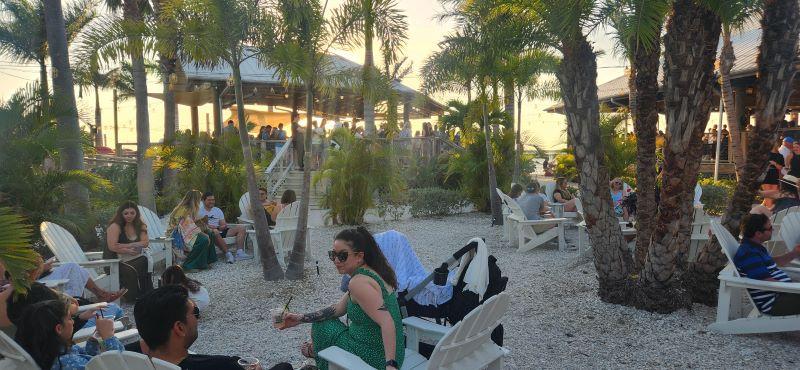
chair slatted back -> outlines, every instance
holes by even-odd
[[[553,197],[554,192],[556,188],[556,183],[552,182],[549,182],[545,183],[545,194],[548,202],[552,203],[556,203]]]
[[[471,354],[486,344],[495,345],[491,340],[491,333],[500,323],[509,306],[510,300],[508,293],[502,292],[490,298],[467,315],[450,330],[437,344],[431,355],[427,365],[427,369],[436,369],[450,366],[457,361]]]
[[[166,227],[162,221],[155,212],[146,207],[139,205],[138,208],[140,214],[143,221],[147,227],[148,235],[150,237],[156,238],[157,237],[166,237]]]
[[[158,359],[150,358],[146,355],[139,353],[127,351],[120,352],[118,351],[108,351],[93,357],[86,365],[86,370],[178,370],[180,367]]]
[[[692,235],[700,235],[708,233],[710,229],[710,219],[706,213],[703,208],[695,207],[692,226]]]
[[[284,252],[292,250],[294,243],[295,235],[299,219],[300,201],[296,201],[284,207],[278,214],[275,221],[275,226],[271,233],[281,233],[281,238],[280,238],[282,246]]]
[[[498,188],[496,188],[498,195],[501,199],[501,202],[503,210],[503,214],[504,216],[510,214],[510,210],[505,201],[503,198],[503,196],[508,196]]]
[[[695,207],[698,207],[703,205],[701,201],[702,193],[703,192],[702,187],[698,184],[696,184],[694,191],[694,196],[693,203]]]
[[[780,235],[784,242],[786,246],[787,250],[791,250],[800,243],[800,213],[795,212],[787,215],[783,218],[782,225],[780,229]]]
[[[717,238],[723,251],[727,257],[731,265],[733,265],[733,271],[736,277],[740,276],[738,270],[736,269],[733,261],[739,247],[739,243],[736,239],[725,227],[715,220],[711,220],[710,223],[712,231]]]
[[[72,234],[62,227],[52,222],[45,221],[40,224],[40,233],[46,244],[51,251],[57,258],[60,262],[71,262],[80,263],[89,261],[84,252]],[[87,269],[92,279],[96,279],[99,276],[94,269]]]
[[[498,195],[500,195],[502,201],[510,208],[511,214],[515,216],[518,220],[523,221],[527,220],[526,216],[525,216],[524,212],[517,202],[509,196],[498,190]]]
[[[11,338],[7,336],[4,332],[0,331],[0,369],[17,370],[40,370],[38,366],[28,353],[22,348]]]
[[[241,214],[241,218],[253,221],[254,217],[251,211],[250,196],[249,191],[242,194],[239,200],[239,207]]]

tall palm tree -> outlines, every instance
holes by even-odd
[[[656,140],[658,120],[657,96],[658,92],[658,70],[660,65],[661,45],[661,32],[666,16],[670,9],[670,1],[663,0],[640,1],[636,0],[615,0],[606,4],[607,18],[615,29],[616,43],[631,62],[631,72],[629,76],[630,98],[630,110],[633,120],[637,146],[636,176],[637,182],[637,214],[655,216],[659,208],[656,202]],[[639,271],[643,267],[655,225],[655,217],[640,217],[636,223],[637,235],[634,263],[635,270]]]
[[[164,4],[160,15],[167,21],[157,23],[174,25],[180,32],[180,40],[186,57],[195,63],[210,67],[225,65],[231,68],[238,115],[239,131],[247,178],[247,189],[250,195],[251,209],[257,210],[262,208],[258,195],[258,188],[249,139],[242,87],[241,65],[246,59],[258,58],[260,52],[247,45],[260,45],[264,49],[269,49],[268,44],[277,39],[275,20],[265,9],[253,2],[242,2],[235,0],[173,0]],[[279,265],[270,234],[265,214],[261,212],[254,212],[255,230],[261,257],[263,275],[266,280],[278,280],[284,278],[284,273]]]
[[[100,67],[96,59],[90,60],[79,60],[73,72],[79,95],[82,98],[85,89],[93,89],[95,101],[94,125],[92,128],[94,135],[94,145],[97,147],[103,146],[102,113],[100,103],[100,89],[111,87],[113,70],[103,73],[100,71]]]
[[[81,137],[77,114],[77,109],[74,92],[72,71],[70,67],[66,27],[60,0],[45,0],[43,5],[48,47],[53,71],[54,102],[56,106],[63,107],[64,111],[57,117],[61,146],[61,167],[65,170],[83,170],[83,150],[81,146]],[[74,182],[67,185],[66,192],[70,201],[66,210],[71,211],[88,207],[88,190],[80,184]]]
[[[37,63],[39,66],[41,94],[42,98],[49,96],[47,69],[46,63],[48,50],[44,14],[44,4],[42,0],[0,0],[0,10],[3,14],[4,21],[0,23],[0,54],[4,55],[13,61],[23,63]],[[80,32],[96,15],[91,0],[83,0],[75,2],[70,2],[62,10],[65,19],[66,37],[68,43],[72,42]]]
[[[329,52],[330,48],[341,43],[358,31],[358,24],[361,14],[345,4],[333,10],[329,19],[325,17],[325,8],[316,0],[282,0],[277,3],[276,17],[280,20],[278,34],[282,36],[275,45],[270,39],[260,45],[264,62],[273,65],[281,79],[288,85],[294,85],[302,83],[305,87],[306,99],[306,124],[303,143],[305,150],[303,178],[298,225],[286,277],[293,280],[302,279],[304,272],[305,244],[308,225],[311,185],[311,144],[315,94],[323,95],[335,99],[339,89],[355,88],[360,81],[357,77],[357,70],[338,70]]]
[[[757,59],[758,67],[758,77],[756,95],[756,125],[754,130],[750,132],[746,160],[740,177],[722,220],[726,228],[733,232],[738,231],[742,218],[748,213],[759,186],[758,177],[766,168],[769,149],[777,139],[776,134],[779,122],[783,119],[796,72],[795,63],[797,56],[798,35],[800,31],[800,11],[796,1],[768,1],[763,3],[761,23],[762,37]],[[689,265],[688,278],[691,283],[691,294],[696,301],[708,304],[716,303],[717,288],[716,275],[727,264],[726,257],[722,254],[718,242],[708,244],[701,250],[696,263]]]
[[[407,38],[407,32],[408,26],[406,17],[398,7],[396,0],[347,0],[343,5],[343,9],[351,9],[361,14],[359,23],[362,29],[360,35],[352,34],[347,43],[357,45],[362,42],[365,49],[362,77],[363,81],[365,131],[367,136],[375,136],[377,132],[375,124],[375,86],[378,72],[374,62],[373,44],[376,37],[381,49],[389,51],[393,55],[402,48]]]

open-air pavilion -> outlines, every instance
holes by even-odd
[[[235,97],[232,82],[232,71],[228,65],[219,65],[212,68],[190,64],[182,66],[181,72],[171,79],[170,85],[175,94],[176,103],[191,107],[192,130],[196,133],[199,127],[198,106],[210,103],[214,104],[213,123],[214,130],[221,130],[223,119],[222,110],[228,108],[235,110]],[[268,122],[271,115],[288,123],[289,111],[300,111],[304,113],[306,93],[303,85],[285,85],[279,78],[274,68],[261,64],[258,59],[252,55],[253,51],[248,49],[241,67],[245,105],[258,105],[266,107],[266,111],[254,109],[250,119],[264,119],[263,123]],[[349,89],[339,89],[334,96],[325,96],[315,92],[315,108],[313,115],[329,118],[358,121],[363,117],[363,99],[360,91]],[[444,105],[399,82],[394,82],[394,90],[399,95],[400,107],[404,121],[441,115],[445,109]],[[337,71],[360,71],[361,65],[338,55],[330,54]],[[151,97],[164,100],[164,93],[150,93]],[[378,111],[376,115],[381,118],[380,104],[376,104]],[[235,115],[231,118],[236,121]]]

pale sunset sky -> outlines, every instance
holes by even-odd
[[[398,0],[398,4],[408,17],[409,29],[405,53],[413,63],[414,72],[401,82],[418,90],[422,81],[419,70],[428,56],[438,49],[438,43],[447,34],[453,30],[453,25],[449,23],[440,23],[435,17],[443,10],[438,2],[430,0]],[[533,135],[545,149],[562,147],[566,139],[562,134],[565,127],[564,115],[544,113],[543,109],[553,104],[553,101],[525,101],[522,110],[523,131]],[[6,100],[17,90],[38,79],[38,66],[34,64],[20,64],[0,56],[0,99]],[[598,84],[603,83],[624,74],[624,60],[613,55],[611,39],[606,30],[601,29],[590,36],[596,49],[603,52],[598,61]],[[120,142],[135,142],[135,124],[134,103],[131,99],[121,103],[119,112]],[[163,137],[163,102],[150,97],[149,102],[151,140],[158,143]],[[106,136],[107,146],[114,147],[111,91],[101,91],[101,105],[103,116],[103,130]],[[94,97],[91,92],[84,92],[83,98],[77,100],[79,110],[92,121],[94,113]],[[179,123],[181,130],[191,127],[189,107],[180,106],[179,115]],[[363,50],[338,50],[338,54],[359,63],[363,63]],[[206,129],[206,115],[211,116],[212,108],[210,104],[199,107],[201,131]],[[148,76],[148,92],[161,92],[162,88],[156,76]],[[452,94],[437,94],[432,97],[442,103],[457,96]],[[338,5],[342,0],[330,0],[329,9]],[[419,129],[422,120],[413,122],[415,131]],[[224,110],[223,117],[229,117],[229,110]]]

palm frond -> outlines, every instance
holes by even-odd
[[[25,221],[22,217],[16,214],[8,207],[0,207],[0,261],[4,266],[6,271],[11,275],[11,279],[16,293],[22,293],[28,289],[32,281],[29,271],[36,269],[37,263],[38,255],[31,245],[32,228]]]

